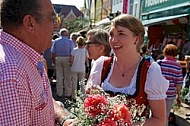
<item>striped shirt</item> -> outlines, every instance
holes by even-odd
[[[0,34],[0,125],[7,126],[35,126],[54,126],[54,113],[52,97],[51,89],[49,81],[46,72],[41,73],[37,65],[44,60],[42,55],[38,53],[30,47],[25,44],[9,34],[2,31]],[[42,69],[44,71],[43,66]]]
[[[183,81],[182,69],[179,63],[177,62],[176,62],[175,58],[166,57],[162,60],[157,62],[160,64],[162,73],[164,77],[168,80],[169,80],[169,87],[166,93],[167,95],[167,99],[172,99],[176,98],[176,85],[180,85],[184,82]]]

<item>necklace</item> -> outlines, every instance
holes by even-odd
[[[115,62],[119,70],[122,74],[121,73],[122,77],[124,77],[126,73],[136,65],[137,64],[135,64],[129,68],[124,72],[122,71],[117,63],[118,62]]]

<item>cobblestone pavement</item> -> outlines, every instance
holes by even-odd
[[[63,104],[65,101],[65,99],[64,94],[62,98],[58,97],[57,98],[56,91],[56,83],[52,83],[51,85],[53,98],[57,101],[61,101]]]
[[[182,103],[180,109],[179,109],[175,111],[174,112],[176,120],[176,124],[170,126],[190,126],[190,116],[186,116],[187,112],[188,113],[190,114],[190,103]],[[172,112],[174,111],[172,110],[171,110]]]

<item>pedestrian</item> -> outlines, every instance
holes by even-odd
[[[56,69],[56,78],[57,82],[56,85],[56,89],[57,97],[62,98],[63,94],[63,87],[65,90],[64,89],[66,98],[71,98],[72,89],[71,80],[71,75],[70,60],[71,52],[73,48],[73,43],[68,37],[68,30],[66,28],[62,28],[59,33],[60,35],[60,37],[54,41],[51,49],[52,55],[52,61],[55,65]]]
[[[54,78],[53,78],[55,70],[55,64],[52,63],[51,52],[51,47],[54,40],[59,37],[57,34],[54,34],[52,37],[52,41],[48,47],[43,54],[44,57],[46,61],[47,65],[47,71],[48,77],[50,81],[50,83],[52,83]]]
[[[85,46],[85,41],[83,37],[81,36],[82,37],[78,37],[76,41],[78,46],[72,50],[71,55],[71,64],[72,78],[71,76],[72,84],[72,99],[76,99],[76,97],[77,87],[81,87],[80,88],[80,89],[84,94],[84,87],[83,85],[79,85],[79,86],[78,85],[80,81],[85,78],[85,64],[89,63],[88,62],[88,53],[86,49],[84,48]]]
[[[156,62],[160,65],[163,76],[169,81],[169,87],[166,93],[167,94],[166,103],[166,116],[167,120],[166,125],[168,125],[168,120],[172,107],[176,99],[176,103],[180,105],[181,101],[180,96],[181,86],[183,83],[183,78],[182,69],[179,63],[177,62],[175,57],[178,55],[178,49],[176,45],[172,44],[167,44],[163,50],[164,58],[163,60],[159,60]]]
[[[148,50],[146,45],[144,44],[143,43],[140,49],[140,55],[144,58],[151,63],[155,61],[154,60],[150,54],[149,55],[149,50]]]
[[[165,103],[166,93],[168,86],[168,82],[163,76],[160,69],[159,65],[155,62],[150,63],[146,60],[140,56],[138,51],[143,43],[144,36],[145,32],[144,27],[140,21],[140,20],[130,15],[126,14],[121,14],[112,21],[111,25],[109,42],[114,52],[113,58],[101,58],[97,59],[94,63],[90,74],[90,78],[86,84],[95,84],[101,86],[105,91],[111,95],[124,94],[128,100],[133,100],[140,108],[143,104],[146,108],[142,115],[137,115],[137,117],[146,116],[146,110],[149,105],[152,113],[151,117],[146,119],[144,123],[140,122],[135,122],[137,123],[131,125],[141,125],[146,126],[150,125],[159,126],[164,126],[166,123],[166,105]]]
[[[88,30],[86,37],[87,35],[87,42],[86,49],[88,50],[89,54],[89,58],[95,60],[96,60],[101,56],[110,56],[111,46],[110,48],[109,41],[109,35],[107,31],[100,29],[93,29],[89,31]]]
[[[153,59],[156,61],[157,60],[159,55],[160,55],[163,50],[163,46],[161,42],[161,39],[159,38],[157,38],[155,42],[151,45],[149,50],[151,51]]]
[[[44,60],[42,53],[46,50],[51,41],[52,37],[51,36],[54,30],[58,25],[56,21],[53,6],[50,0],[3,0],[1,4],[1,12],[0,10],[2,31],[0,31],[0,112],[0,125],[5,126],[55,126],[55,117],[58,122],[64,122],[66,115],[67,115],[61,107],[53,100],[52,96],[51,87],[47,75],[45,71],[43,62]]]
[[[86,49],[88,50],[89,56],[89,67],[87,72],[87,76],[86,78],[90,77],[89,76],[89,72],[90,74],[91,67],[94,61],[98,59],[99,57],[104,56],[110,56],[111,48],[109,44],[109,35],[107,31],[100,29],[93,29],[88,31],[86,37],[87,35],[87,40]]]
[[[76,33],[71,33],[70,36],[71,41],[72,39],[73,44],[73,48],[77,47],[77,42],[76,41],[79,35]]]

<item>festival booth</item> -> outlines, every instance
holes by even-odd
[[[183,46],[186,41],[186,40],[190,40],[190,17],[189,19],[190,11],[190,1],[188,0],[162,0],[144,0],[143,3],[144,1],[142,8],[142,22],[145,27],[148,27],[148,30],[149,46],[154,43],[154,41],[159,37],[162,41],[163,45],[167,44],[167,42],[172,41],[177,45],[180,50]]]
[[[165,45],[169,42],[171,41],[175,43],[178,46],[179,50],[179,55],[178,59],[184,69],[185,69],[184,58],[185,55],[190,55],[190,46],[188,50],[184,51],[184,45],[190,45],[186,43],[190,43],[190,1],[188,0],[145,0],[143,1],[142,10],[142,19],[141,19],[144,26],[147,27],[148,41],[148,46],[150,47],[155,41],[158,38],[162,40],[162,44]]]

